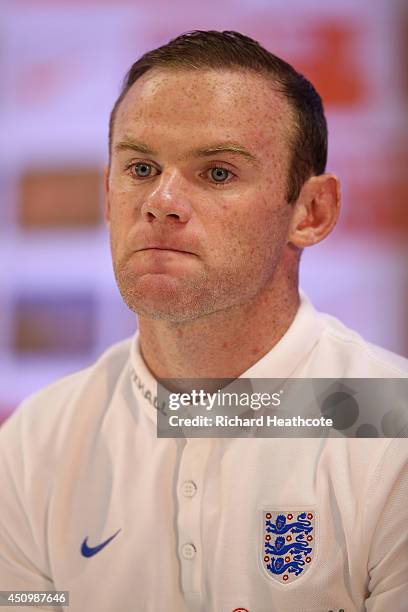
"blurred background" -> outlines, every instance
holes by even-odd
[[[107,130],[109,114],[127,69],[143,53],[190,29],[238,30],[250,36],[303,72],[323,95],[329,126],[329,169],[342,178],[343,214],[337,230],[327,241],[308,250],[302,260],[301,284],[318,308],[336,315],[371,341],[408,356],[408,4],[398,0],[297,0],[230,0],[195,3],[189,0],[142,2],[138,0],[2,0],[0,14],[0,422],[26,396],[63,375],[90,364],[109,345],[135,332],[135,317],[123,305],[114,281],[103,215],[101,172],[107,157]]]

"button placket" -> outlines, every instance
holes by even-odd
[[[177,519],[179,543],[179,553],[181,573],[181,581],[183,590],[186,594],[193,593],[197,594],[201,592],[202,571],[203,571],[201,537],[202,505],[202,500],[204,484],[204,475],[211,447],[212,440],[197,438],[195,439],[187,439],[180,462],[177,487],[178,499],[178,515]]]

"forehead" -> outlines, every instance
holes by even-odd
[[[146,142],[150,139],[159,139],[164,146],[167,139],[175,142],[178,149],[214,139],[232,140],[256,147],[259,152],[283,151],[288,148],[288,141],[293,128],[292,112],[288,102],[274,87],[273,81],[269,78],[251,71],[229,70],[155,69],[149,71],[134,83],[119,106],[115,121],[113,140],[120,140],[124,134],[142,138]]]

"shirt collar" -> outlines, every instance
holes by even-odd
[[[300,305],[292,323],[286,332],[274,347],[265,355],[245,372],[241,374],[239,378],[288,378],[293,376],[310,353],[318,341],[323,324],[318,312],[314,308],[304,292],[300,291]],[[139,339],[139,332],[137,332],[131,344],[131,375],[133,388],[137,398],[152,420],[156,423],[158,406],[157,393],[157,382],[148,368],[141,354]]]
[[[271,350],[245,372],[240,376],[247,378],[287,378],[292,377],[301,364],[303,364],[307,356],[312,350],[318,341],[323,327],[323,323],[321,318],[304,292],[300,290],[300,304],[295,317],[290,326],[283,336]]]

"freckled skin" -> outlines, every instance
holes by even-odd
[[[259,123],[259,112],[250,93],[250,82],[254,76],[238,75],[230,84],[225,84],[225,75],[218,73],[196,76],[189,73],[187,80],[185,74],[152,78],[136,83],[121,106],[116,120],[114,142],[121,138],[121,134],[135,133],[152,148],[163,153],[158,159],[164,170],[161,177],[136,185],[121,174],[117,158],[113,158],[111,172],[111,236],[113,256],[118,282],[125,300],[132,309],[141,314],[175,321],[190,319],[248,301],[271,278],[281,250],[291,210],[285,200],[285,192],[288,155],[282,123],[283,103],[276,94],[275,110],[270,114],[271,130]],[[177,276],[170,273],[167,278],[142,275],[129,258],[133,235],[136,243],[143,230],[132,229],[132,225],[144,223],[138,216],[143,201],[153,195],[157,200],[166,197],[184,199],[190,215],[188,223],[181,225],[167,221],[167,227],[157,227],[157,234],[163,235],[183,233],[188,243],[190,235],[199,244],[200,260],[183,262],[184,267]],[[227,187],[217,188],[202,180],[200,184],[191,180],[189,167],[177,163],[185,148],[228,139],[244,143],[261,156],[266,169],[261,173],[236,159],[243,169],[240,178]],[[272,96],[271,88],[265,84],[257,96]],[[153,235],[154,228],[146,226],[146,231]],[[223,155],[215,155],[215,159],[229,159]],[[272,148],[267,141],[272,137],[274,141]],[[177,94],[169,97],[169,90]]]
[[[279,339],[294,317],[298,304],[298,251],[288,239],[294,209],[285,199],[290,155],[288,140],[292,130],[292,115],[287,101],[275,91],[268,80],[254,73],[238,71],[174,71],[153,69],[134,84],[119,107],[115,122],[111,162],[107,182],[107,213],[115,274],[123,299],[139,316],[141,345],[146,362],[156,376],[237,376],[258,359]],[[236,155],[216,152],[211,158],[185,159],[188,151],[227,141],[239,143],[259,158],[259,168]],[[136,252],[150,239],[169,240],[182,245],[194,255],[153,251]],[[115,151],[115,145],[129,137],[142,141],[157,154],[149,155],[131,151]],[[131,161],[153,164],[153,176],[138,180],[123,168]],[[236,175],[225,186],[217,187],[211,179],[212,162]]]

